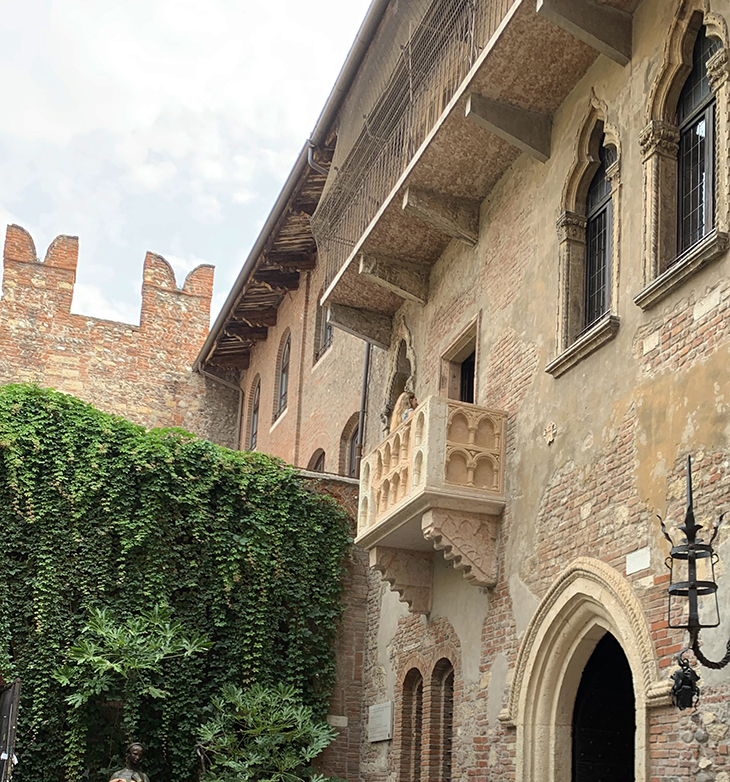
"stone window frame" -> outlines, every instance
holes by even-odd
[[[439,395],[456,400],[461,400],[461,366],[464,360],[473,352],[475,356],[474,379],[474,387],[473,392],[475,403],[478,398],[479,381],[481,310],[466,326],[442,353],[440,361]]]
[[[260,405],[261,399],[261,376],[256,374],[250,387],[247,417],[246,438],[247,450],[256,450],[258,442],[258,434],[260,433],[261,415]],[[256,430],[253,430],[254,412],[256,415]]]
[[[679,5],[666,44],[662,68],[651,90],[647,114],[648,123],[639,136],[643,167],[644,191],[643,289],[634,297],[634,302],[644,310],[651,308],[704,266],[722,256],[728,249],[730,190],[730,176],[727,169],[727,160],[718,160],[718,154],[726,154],[730,141],[730,102],[728,76],[730,72],[730,58],[727,24],[721,16],[711,13],[709,0],[686,0]],[[677,164],[679,137],[676,115],[678,99],[692,66],[692,52],[697,34],[704,25],[708,37],[719,38],[721,47],[708,61],[707,68],[711,88],[715,95],[715,149],[714,184],[715,212],[714,229],[678,257],[677,252],[678,219]]]
[[[621,223],[620,197],[621,191],[620,171],[621,159],[621,146],[616,126],[609,121],[607,106],[592,92],[587,113],[580,126],[574,147],[573,163],[563,189],[560,215],[557,221],[559,268],[559,298],[557,336],[557,355],[546,367],[546,371],[556,378],[616,336],[620,322],[618,318]],[[583,330],[586,254],[586,202],[589,187],[600,164],[599,151],[601,146],[615,149],[615,160],[606,170],[606,177],[611,189],[610,206],[612,217],[610,263],[607,297],[607,309],[604,315],[587,330]]]
[[[277,353],[273,403],[272,423],[276,422],[287,411],[291,387],[291,362],[292,354],[291,331],[288,327],[281,337]],[[282,395],[282,378],[286,377],[286,387]],[[284,360],[286,357],[286,366],[284,366]]]

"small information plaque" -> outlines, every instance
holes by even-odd
[[[373,705],[369,707],[368,731],[368,738],[371,743],[388,740],[392,740],[392,701],[382,703]]]

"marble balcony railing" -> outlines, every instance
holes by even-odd
[[[357,544],[370,551],[372,567],[380,570],[412,611],[426,613],[430,610],[433,549],[439,549],[475,586],[490,587],[496,583],[496,542],[499,516],[504,506],[504,413],[434,395],[425,400],[414,413],[382,442],[362,461],[361,470]]]

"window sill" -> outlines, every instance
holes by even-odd
[[[312,365],[312,369],[313,369],[320,365],[326,357],[330,355],[332,346],[331,343],[327,348],[327,349],[320,353]]]
[[[711,262],[715,260],[727,251],[729,244],[728,234],[714,231],[684,253],[680,258],[639,293],[634,299],[635,304],[645,310],[650,308],[660,301],[692,275]]]
[[[288,411],[288,407],[287,407],[280,411],[276,417],[272,422],[272,424],[270,428],[270,432],[274,430],[283,419],[285,418]]]
[[[620,320],[616,315],[607,313],[588,331],[576,340],[573,344],[546,366],[545,371],[557,378],[596,350],[604,344],[614,338],[619,328]]]

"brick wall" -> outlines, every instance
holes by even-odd
[[[214,268],[202,265],[189,273],[182,288],[178,290],[172,269],[162,257],[149,252],[145,257],[140,325],[124,324],[71,313],[78,256],[78,238],[60,235],[51,244],[42,263],[38,261],[33,240],[23,228],[14,225],[7,228],[4,252],[3,298],[0,302],[0,383],[32,382],[75,395],[107,412],[118,414],[147,427],[182,427],[198,435],[230,447],[237,447],[237,392],[191,371],[192,364],[208,331]]]

